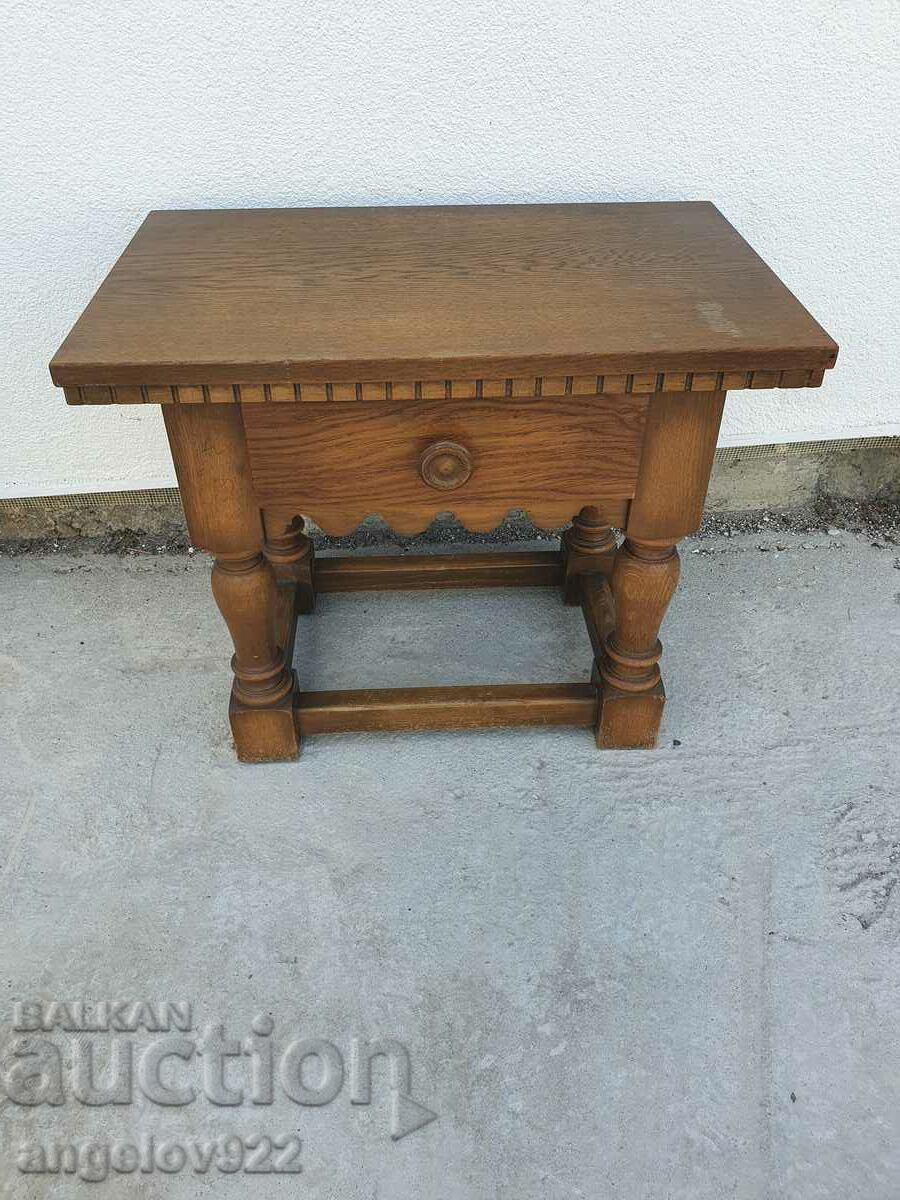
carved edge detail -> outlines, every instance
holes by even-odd
[[[176,404],[452,400],[604,395],[641,394],[660,392],[714,392],[747,389],[820,387],[826,368],[782,370],[695,372],[644,372],[631,374],[405,382],[290,382],[261,384],[124,386],[86,385],[63,388],[68,404]]]
[[[329,506],[321,508],[314,502],[298,501],[296,506],[304,510],[304,515],[330,537],[348,536],[369,517],[377,517],[397,534],[409,536],[425,532],[441,513],[449,512],[466,531],[486,534],[500,527],[511,513],[520,510],[538,528],[549,531],[561,530],[570,523],[572,499],[548,503],[526,502],[520,504],[501,502],[495,505],[473,505],[464,499],[455,502],[448,494],[446,501],[421,504],[397,508],[389,504],[351,504],[343,507]],[[608,525],[622,530],[626,526],[631,499],[605,499],[601,497],[592,501]]]

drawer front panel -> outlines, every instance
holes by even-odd
[[[351,531],[369,514],[378,514],[400,533],[419,532],[440,512],[452,511],[469,530],[493,529],[513,507],[525,509],[536,524],[546,527],[564,525],[584,504],[595,504],[619,524],[635,488],[649,396],[629,395],[610,397],[407,402],[396,404],[348,403],[243,406],[243,414],[254,486],[261,506],[293,507],[333,535]]]

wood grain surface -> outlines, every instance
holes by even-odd
[[[563,578],[563,564],[559,551],[513,551],[507,552],[436,554],[322,556],[316,560],[316,587],[319,592],[389,591],[518,586],[534,586],[547,587],[559,584]]]
[[[151,212],[53,359],[50,372],[57,385],[188,386],[324,382],[485,380],[625,374],[764,372],[761,381],[792,369],[815,374],[834,363],[838,347],[712,204],[703,202],[666,203],[187,211]]]
[[[292,505],[331,534],[349,533],[367,514],[378,513],[399,533],[423,530],[438,512],[452,511],[469,530],[494,529],[511,508],[525,508],[538,526],[560,527],[584,504],[626,500],[634,495],[648,396],[625,396],[615,398],[448,402],[386,404],[244,406],[243,415],[255,493],[262,504]],[[447,438],[464,447],[472,459],[471,477],[452,491],[437,490],[422,479],[420,461],[428,447]]]
[[[324,403],[356,401],[417,401],[435,399],[453,400],[634,394],[681,391],[697,393],[734,390],[812,387],[821,386],[826,368],[807,369],[691,372],[679,371],[647,371],[606,375],[446,380],[339,382],[282,381],[269,383],[130,385],[73,385],[63,388],[68,405],[150,404],[162,405]]]
[[[598,706],[597,690],[591,685],[581,683],[471,685],[302,692],[295,697],[294,717],[300,736],[324,733],[386,731],[413,731],[439,729],[465,729],[530,725],[567,725],[589,727],[595,723]]]

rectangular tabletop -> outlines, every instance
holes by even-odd
[[[836,344],[712,204],[706,202],[182,211],[151,211],[50,364],[52,377],[58,385],[222,385],[279,381],[404,381],[678,372],[762,372],[771,382],[816,383],[836,358]]]

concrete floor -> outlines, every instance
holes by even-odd
[[[123,1145],[156,1138],[153,1170],[110,1174],[105,1194],[128,1197],[277,1196],[379,1200],[894,1198],[900,1193],[900,681],[900,562],[897,549],[850,534],[776,534],[686,541],[682,582],[664,631],[668,704],[658,751],[597,752],[587,732],[565,730],[329,737],[308,741],[300,764],[243,767],[234,762],[224,719],[228,650],[201,558],[0,558],[0,895],[0,1195],[20,1198],[85,1195],[80,1175],[101,1174],[109,1145],[122,1168],[134,1164]],[[300,672],[311,686],[587,677],[589,651],[580,616],[546,591],[327,597],[300,632]],[[146,1099],[139,1075],[160,1032],[16,1033],[14,1001],[120,1000],[191,1003],[187,1051],[162,1063],[162,1083],[196,1088],[194,1102],[171,1107]],[[255,1044],[274,1045],[290,1090],[298,1091],[296,1061],[311,1046],[332,1058],[305,1061],[306,1100],[344,1083],[330,1103],[296,1104],[276,1077],[272,1104],[252,1071],[263,1055],[227,1058],[224,1081],[243,1103],[216,1104],[214,1045],[190,1059],[207,1024],[243,1040],[261,1015]],[[211,1138],[300,1135],[303,1175],[222,1178],[238,1151]],[[74,1096],[77,1059],[92,1045],[99,1088],[111,1045],[129,1042],[136,1064],[126,1103],[89,1107]],[[352,1104],[352,1039],[395,1038],[409,1050],[411,1083],[376,1059],[371,1104]],[[75,1175],[19,1172],[17,1156],[28,1141],[88,1143]],[[284,1055],[296,1038],[327,1039],[335,1053],[316,1042]],[[44,1007],[42,1015],[63,1025],[79,1016]],[[37,1054],[42,1074],[24,1082],[21,1071]],[[29,1087],[60,1104],[25,1105]],[[30,1148],[24,1163],[49,1164]]]

